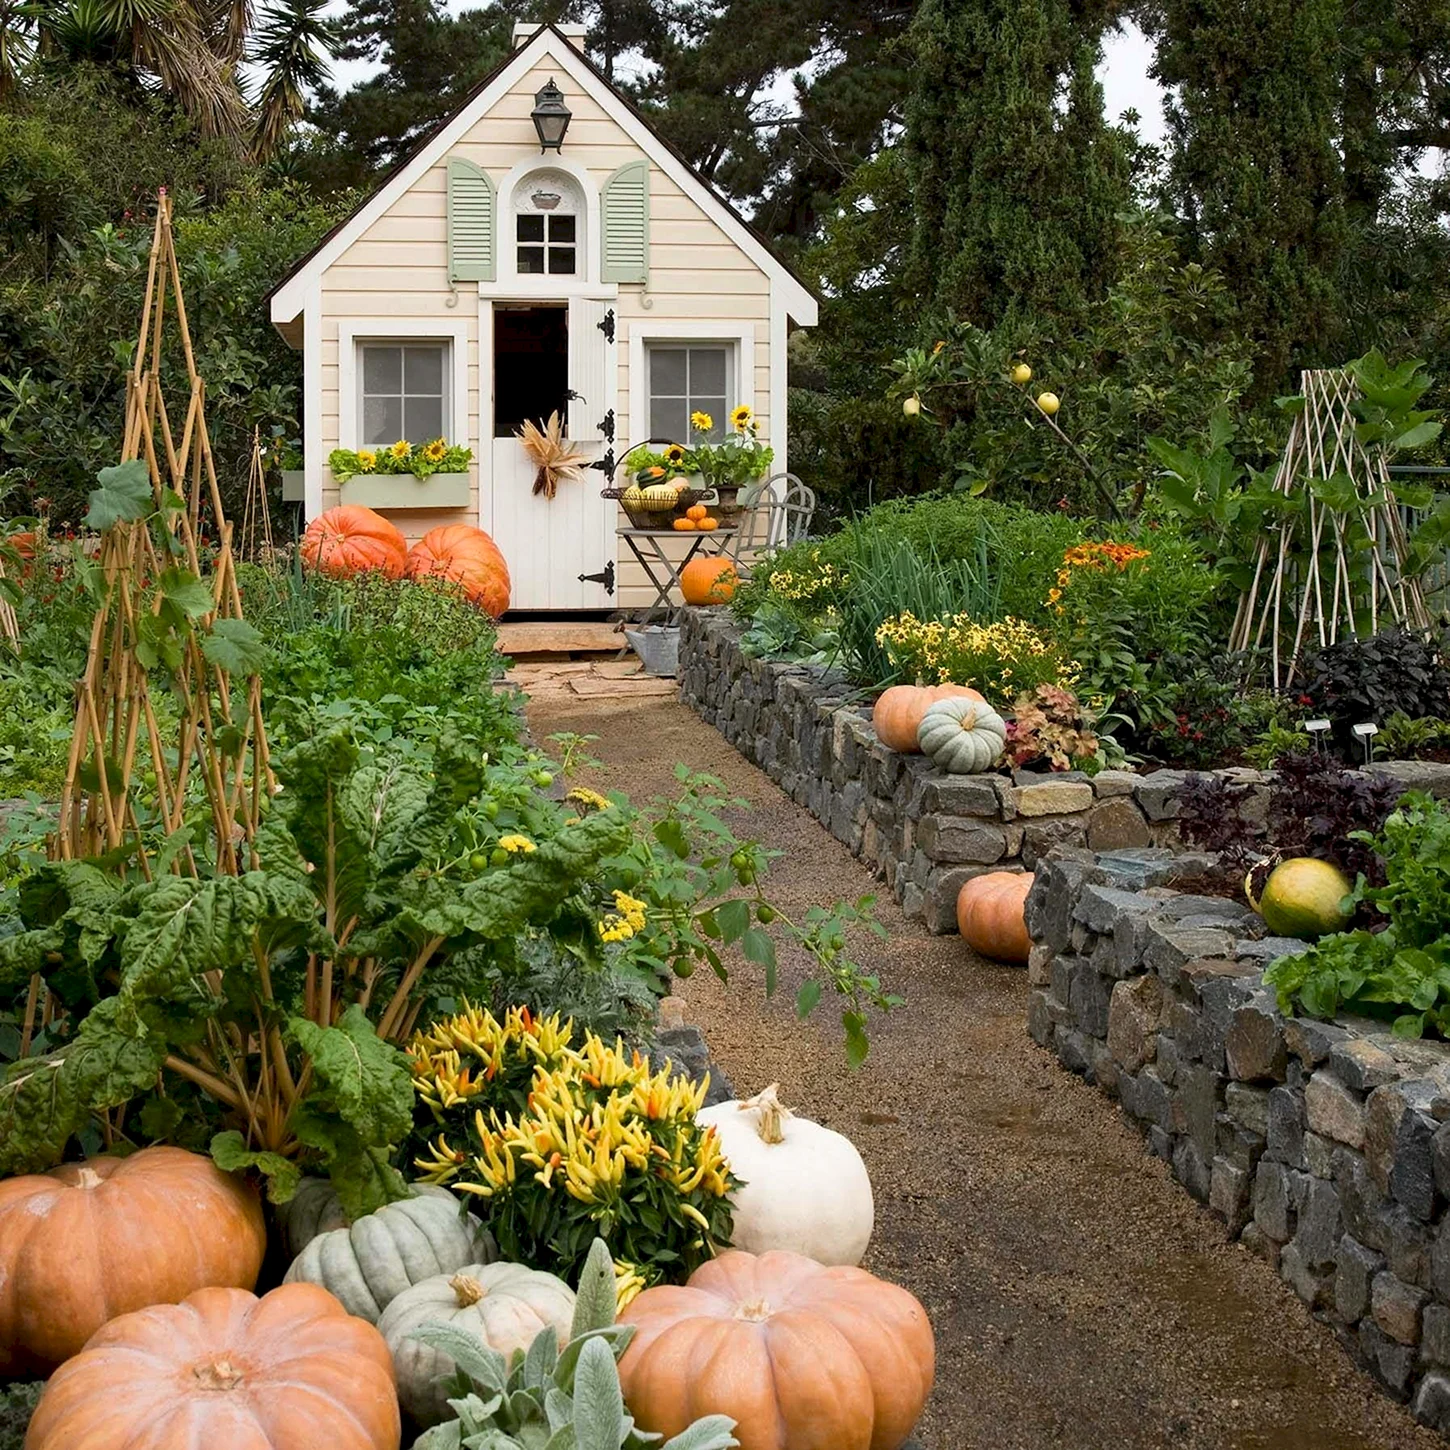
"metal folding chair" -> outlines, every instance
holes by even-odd
[[[796,543],[807,537],[816,505],[815,493],[792,473],[780,473],[741,491],[738,500],[742,508],[734,536],[725,552],[742,578],[748,578],[754,563],[774,549]]]

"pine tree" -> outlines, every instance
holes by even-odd
[[[1095,9],[1069,0],[924,0],[911,30],[913,85],[906,112],[906,154],[911,169],[915,220],[911,275],[915,290],[930,305],[986,327],[1008,319],[1035,323],[1072,318],[1111,284],[1119,216],[1129,200],[1129,142],[1104,122],[1102,95],[1094,73],[1100,50],[1102,17]]]
[[[1250,338],[1256,359],[1256,392],[1262,398],[1295,384],[1299,367],[1331,362],[1339,357],[1341,306],[1338,278],[1345,261],[1347,236],[1344,171],[1338,144],[1344,83],[1343,0],[1159,0],[1152,20],[1158,43],[1155,74],[1172,92],[1166,109],[1169,137],[1165,199],[1184,226],[1188,250],[1223,273],[1237,302],[1237,327]]]

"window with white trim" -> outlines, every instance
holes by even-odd
[[[516,267],[518,275],[575,275],[581,272],[580,257],[583,244],[583,198],[574,179],[565,172],[542,170],[530,174],[519,183],[514,192]]]
[[[646,345],[649,399],[649,437],[687,443],[694,441],[720,441],[728,431],[728,415],[736,388],[733,380],[734,346],[728,343],[679,343],[650,341]],[[708,414],[714,425],[707,433],[697,433],[690,424],[694,413]]]
[[[418,445],[440,437],[451,439],[451,343],[447,341],[390,342],[372,341],[358,343],[359,417],[359,447],[382,447],[402,439]]]

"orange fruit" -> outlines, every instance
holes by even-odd
[[[689,507],[686,511],[686,518],[697,522],[707,517],[707,508],[702,504],[697,503]]]
[[[711,517],[704,517],[698,521],[697,526],[699,530],[707,532],[714,532],[719,526],[719,521]]]
[[[696,523],[687,517],[681,518],[678,517],[673,520],[673,528],[677,531],[694,531],[696,528]]]

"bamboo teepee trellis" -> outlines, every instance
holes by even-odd
[[[226,651],[204,646],[209,639],[226,641],[218,621],[240,621],[243,611],[233,566],[232,531],[223,509],[205,416],[205,386],[196,364],[173,240],[169,199],[163,189],[159,196],[140,330],[128,382],[121,460],[147,463],[155,512],[148,518],[120,520],[103,531],[97,568],[102,585],[84,674],[78,683],[76,720],[52,854],[62,860],[130,848],[135,866],[149,878],[153,870],[132,784],[139,756],[154,779],[156,828],[179,844],[167,854],[173,871],[195,872],[200,845],[219,872],[247,870],[262,800],[271,780],[258,677],[234,677],[222,664]],[[158,636],[166,631],[163,572],[181,567],[211,590],[212,608],[169,636],[174,653],[169,684],[181,711],[174,729],[162,727],[151,692]],[[189,389],[179,443],[173,433],[162,388],[168,333],[179,343]],[[188,841],[182,833],[189,793],[198,779],[211,816],[211,841]],[[200,539],[204,517],[215,530],[215,550],[204,559]]]
[[[244,502],[242,523],[238,547],[241,558],[251,562],[270,561],[274,553],[274,543],[267,490],[265,463],[261,446],[259,428],[254,428],[254,432],[247,488]]]
[[[1300,494],[1299,504],[1260,537],[1251,583],[1241,597],[1230,640],[1231,650],[1266,650],[1273,690],[1286,691],[1293,683],[1306,645],[1324,646],[1396,623],[1415,629],[1429,628],[1429,616],[1418,580],[1406,572],[1407,536],[1391,487],[1385,450],[1360,443],[1352,407],[1357,395],[1352,376],[1345,370],[1313,370],[1303,373],[1304,406],[1295,421],[1272,488],[1289,499]],[[1331,504],[1311,487],[1313,480],[1347,479],[1354,498],[1347,508]]]

